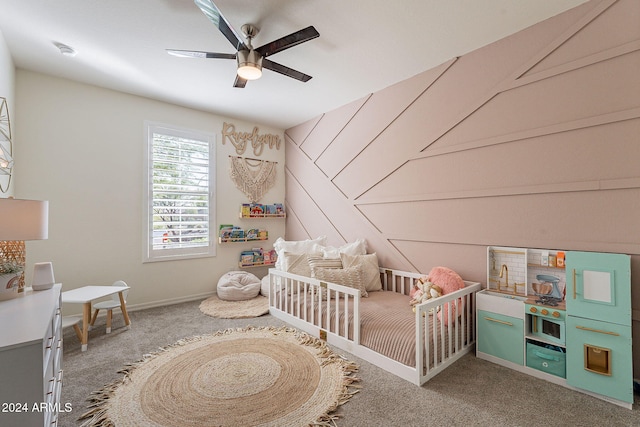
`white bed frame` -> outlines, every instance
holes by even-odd
[[[269,273],[270,290],[269,307],[270,314],[304,331],[369,362],[397,376],[417,385],[422,385],[475,347],[475,293],[481,289],[480,283],[465,281],[465,288],[438,298],[433,299],[416,306],[416,367],[408,366],[374,351],[360,344],[360,316],[359,307],[367,302],[361,299],[359,290],[328,282],[322,282],[317,279],[293,274],[270,268]],[[383,290],[396,292],[408,295],[415,279],[424,276],[423,274],[380,268]],[[449,303],[454,305],[457,310],[447,310],[449,318],[452,311],[460,313],[459,322],[449,320],[448,324],[456,327],[446,327],[443,322],[432,322],[428,312],[442,312],[444,305]],[[346,319],[353,315],[353,331],[350,339],[347,322],[337,322],[341,313]],[[326,315],[324,320],[317,313],[321,313],[324,304],[327,313],[335,312],[334,323]],[[430,354],[431,349],[436,356],[431,364],[425,362],[424,354]],[[313,291],[319,297],[311,300],[301,297]],[[340,298],[322,298],[328,292]],[[430,331],[441,340],[429,339]],[[353,313],[349,313],[349,303],[351,299]]]

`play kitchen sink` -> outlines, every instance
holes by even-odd
[[[526,297],[515,295],[510,295],[499,292],[490,291],[485,289],[477,293],[476,296],[477,306],[478,310],[485,310],[509,316],[524,318],[523,305]]]

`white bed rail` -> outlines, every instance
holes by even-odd
[[[360,322],[359,316],[360,290],[329,282],[276,270],[270,270],[270,282],[269,303],[270,311],[278,310],[317,328],[318,336],[326,340],[328,333],[349,341],[359,346]]]
[[[385,268],[380,268],[382,286],[383,290],[397,292],[405,295],[409,295],[410,291],[414,284],[415,279],[426,276],[423,274],[403,271]]]
[[[316,279],[271,269],[269,275],[270,281],[269,305],[271,314],[312,335],[317,336],[400,377],[420,386],[475,347],[475,293],[481,289],[481,284],[465,281],[465,288],[415,306],[416,366],[408,366],[380,354],[360,344],[360,312],[361,296],[358,290],[333,283],[323,282]],[[408,296],[415,280],[424,274],[380,268],[383,290],[400,293]]]
[[[463,355],[475,348],[475,295],[481,288],[481,284],[465,281],[465,288],[425,302],[416,306],[416,370],[422,384],[427,381]]]

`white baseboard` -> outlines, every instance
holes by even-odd
[[[215,294],[215,291],[205,293],[175,298],[144,303],[134,304],[131,305],[127,304],[127,310],[128,312],[171,305],[187,302],[198,300],[202,299],[203,300]]]
[[[149,302],[136,304],[127,304],[127,312],[131,312],[141,310],[159,307],[177,304],[187,302],[198,300],[202,300],[206,299],[215,294],[212,290],[211,292],[174,298]],[[98,317],[106,316],[106,310],[100,310]],[[67,317],[77,317],[77,315],[73,315],[71,316],[64,316]],[[92,309],[92,316],[93,314],[93,307]],[[80,320],[82,317],[80,314]]]

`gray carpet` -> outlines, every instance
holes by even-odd
[[[640,425],[640,408],[637,395],[633,411],[622,408],[564,388],[467,355],[451,367],[420,388],[415,386],[347,353],[335,350],[359,364],[362,390],[337,411],[344,417],[338,422],[338,427],[377,426],[431,426],[436,425],[459,426],[636,426]],[[64,334],[64,362],[65,378],[61,401],[72,405],[72,412],[61,414],[59,426],[78,426],[77,418],[87,409],[86,399],[92,391],[100,389],[104,385],[122,377],[117,371],[127,363],[137,361],[145,354],[189,336],[211,333],[223,329],[249,326],[282,326],[284,323],[268,315],[253,319],[217,319],[204,315],[199,309],[200,300],[170,306],[131,312],[132,327],[127,330],[119,312],[114,314],[113,332],[105,335],[105,318],[99,318],[90,334],[88,351],[81,353],[79,341],[70,327]]]

